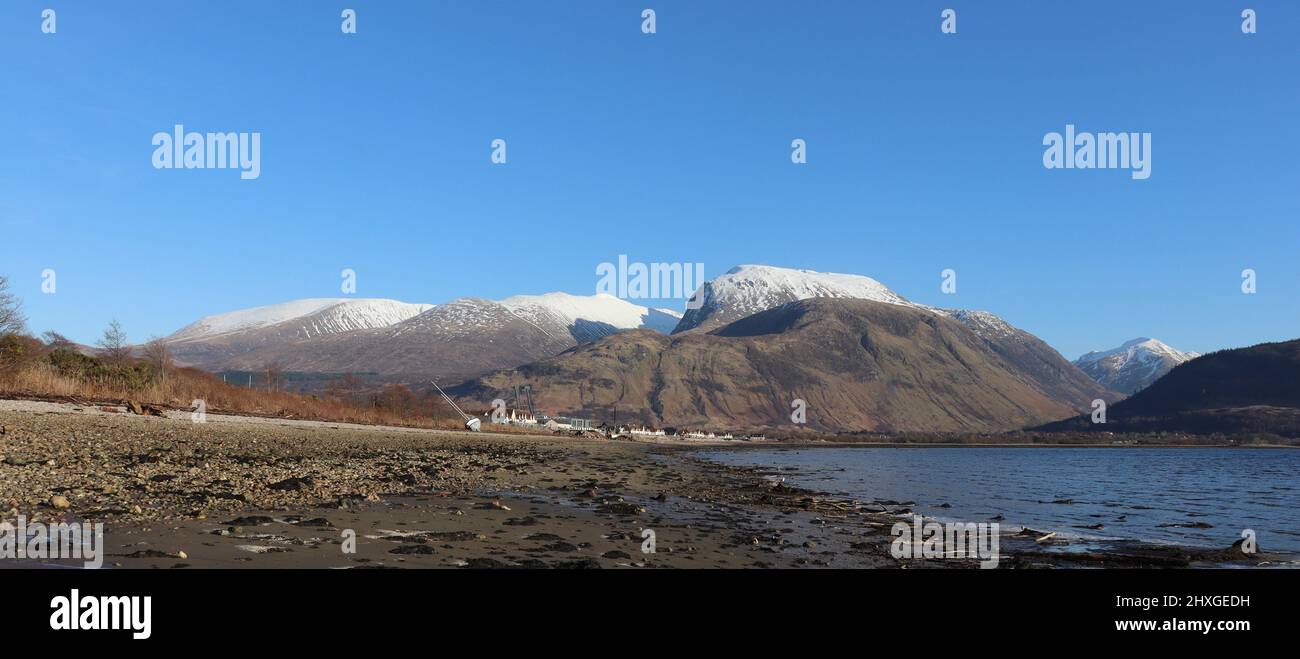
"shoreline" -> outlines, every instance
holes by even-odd
[[[762,468],[720,465],[690,454],[700,449],[806,448],[806,444],[680,444],[414,429],[361,428],[210,418],[204,425],[180,419],[48,410],[1,411],[0,519],[22,514],[31,521],[105,521],[109,567],[738,567],[971,568],[974,559],[896,560],[889,554],[891,528],[901,510],[770,482]],[[1004,534],[1006,567],[1210,567],[1235,558],[1220,550],[1127,544],[1103,554],[1053,552],[1049,546]],[[341,552],[345,529],[355,531],[356,554]],[[647,528],[655,533],[656,552],[642,553]],[[1233,564],[1253,564],[1276,557],[1262,554]],[[65,497],[69,506],[55,508],[54,496]],[[33,566],[0,560],[0,568]]]
[[[1150,437],[1151,433],[1115,433],[1110,436],[1127,438],[1131,441],[1102,440],[1081,442],[1068,440],[1081,435],[1041,432],[1030,436],[1055,441],[971,442],[956,440],[918,441],[907,439],[908,435],[927,436],[922,433],[906,433],[891,441],[851,441],[813,437],[770,438],[759,440],[637,437],[599,440],[606,442],[675,447],[687,449],[723,447],[738,448],[854,448],[859,447],[892,448],[956,447],[973,448],[1279,448],[1300,449],[1300,440],[1282,443],[1226,441],[1178,442],[1155,441],[1138,443],[1138,439]],[[419,426],[402,426],[281,417],[268,414],[235,414],[209,411],[205,414],[211,421],[310,428],[346,429],[441,434],[463,434],[465,430]],[[120,401],[84,401],[64,397],[21,396],[0,398],[0,412],[14,411],[105,416],[131,416]],[[567,435],[513,426],[495,429],[488,423],[480,436],[529,437],[547,439],[573,439]],[[165,418],[188,421],[191,413],[188,409],[164,408]]]
[[[1102,449],[1145,449],[1156,448],[1201,449],[1215,448],[1226,449],[1300,449],[1300,445],[1284,444],[1191,444],[1181,443],[1159,444],[1083,444],[1061,443],[982,443],[938,442],[928,443],[912,442],[831,442],[787,440],[775,440],[764,444],[741,442],[724,442],[720,444],[694,445],[664,443],[684,449],[730,448],[741,449],[794,449],[817,448],[842,449],[863,448],[896,448],[900,449],[923,448],[1022,448],[1045,449],[1075,448]]]

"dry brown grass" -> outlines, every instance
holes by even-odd
[[[227,384],[210,374],[196,369],[178,368],[139,387],[127,387],[119,379],[106,377],[76,378],[65,375],[43,360],[30,362],[0,377],[0,396],[15,398],[74,400],[89,404],[123,404],[129,400],[176,409],[191,409],[195,400],[203,400],[209,413],[247,415],[367,424],[452,429],[459,429],[463,424],[449,412],[437,410],[430,399],[411,396],[400,405],[386,406],[388,397],[377,396],[355,400],[332,397],[318,397],[287,392],[244,388]]]

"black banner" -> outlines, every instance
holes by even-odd
[[[918,629],[1030,640],[1114,638],[1163,643],[1229,643],[1279,637],[1290,628],[1298,573],[1289,570],[1119,571],[1008,571],[900,570],[878,571],[610,571],[206,570],[8,570],[2,574],[11,594],[5,617],[30,640],[157,645],[203,638],[247,639],[284,637],[343,644],[365,643],[377,637],[420,639],[434,629],[509,629],[485,642],[534,640],[545,645],[556,631],[565,639],[596,624],[604,634],[622,628],[674,635],[712,624],[735,633],[737,624],[760,630],[773,621],[789,621],[791,629],[888,630]],[[116,629],[83,629],[113,623],[103,612],[108,597],[130,598],[109,600],[111,607],[139,606],[149,597],[148,617],[123,609]],[[763,645],[762,638],[741,634],[731,641]],[[61,613],[77,615],[79,626]]]

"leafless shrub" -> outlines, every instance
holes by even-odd
[[[57,332],[53,331],[46,331],[40,336],[46,348],[51,351],[60,350],[76,352],[78,348],[74,342]]]
[[[166,379],[173,366],[172,358],[165,339],[155,336],[145,343],[142,350],[143,358],[158,378]]]
[[[0,276],[0,336],[24,334],[26,327],[26,319],[22,312],[21,302],[9,289],[8,277]]]
[[[103,360],[114,366],[122,366],[130,356],[130,347],[127,342],[127,335],[118,320],[113,319],[105,330],[103,335],[97,344],[101,348]]]

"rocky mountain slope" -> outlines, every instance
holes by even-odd
[[[878,281],[865,276],[811,271],[760,265],[741,265],[706,283],[701,290],[703,300],[698,309],[688,310],[673,333],[705,332],[761,311],[794,301],[819,298],[868,300],[917,310],[952,319],[966,326],[992,350],[1042,386],[1058,401],[1077,401],[1079,397],[1100,390],[1086,376],[1041,339],[1008,323],[994,314],[983,311],[938,308],[909,301]],[[1117,398],[1114,394],[1103,392],[1099,397],[1109,400]]]
[[[983,315],[957,318],[914,305],[873,300],[825,297],[792,301],[706,331],[680,331],[670,336],[644,331],[619,333],[519,368],[493,373],[458,386],[454,393],[483,406],[518,385],[531,384],[537,409],[553,414],[565,413],[601,420],[635,421],[656,426],[728,429],[793,429],[792,402],[799,398],[807,403],[807,427],[825,431],[868,430],[963,431],[1010,430],[1076,414],[1106,392],[1040,341]]]

